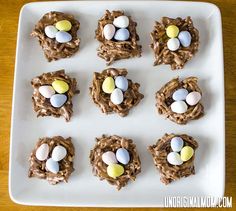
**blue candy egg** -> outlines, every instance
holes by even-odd
[[[126,77],[122,76],[119,76],[115,78],[115,83],[116,87],[120,89],[125,92],[128,88],[128,81]]]
[[[120,28],[122,29],[118,29],[115,34],[114,39],[118,41],[125,41],[129,39],[130,35],[129,31],[125,28]]]
[[[172,100],[178,101],[182,101],[183,100],[184,101],[185,100],[187,95],[188,95],[188,91],[186,89],[182,88],[177,90],[173,93],[172,97],[174,99]]]
[[[116,152],[116,159],[121,163],[125,165],[128,164],[130,160],[130,156],[128,151],[124,148],[119,148]]]
[[[71,34],[67,33],[69,32],[62,31],[58,31],[56,34],[56,41],[60,43],[64,43],[68,42],[72,40],[72,38]]]
[[[187,31],[181,31],[178,36],[178,40],[179,39],[182,46],[185,47],[189,47],[191,43],[191,34]]]
[[[178,152],[181,151],[182,147],[183,149],[184,142],[182,138],[180,137],[173,137],[171,140],[171,148],[174,152]]]
[[[63,94],[57,94],[53,95],[50,99],[50,102],[52,106],[58,108],[64,105],[67,100],[67,96]]]

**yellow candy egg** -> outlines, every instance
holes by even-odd
[[[69,85],[65,82],[61,80],[55,80],[52,84],[52,86],[57,93],[62,94],[68,91],[69,89]]]
[[[58,21],[55,26],[58,30],[63,31],[69,31],[71,29],[72,25],[70,21],[66,20],[60,20],[62,21]]]
[[[124,169],[123,166],[122,166],[118,164],[110,164],[107,168],[107,174],[111,177],[115,179],[120,176],[124,173]]]
[[[104,92],[109,94],[112,93],[115,88],[115,83],[113,78],[112,77],[108,77],[103,81],[102,88],[102,89]]]
[[[181,160],[184,161],[188,161],[193,156],[194,152],[193,148],[189,146],[184,146],[186,147],[183,147],[180,154],[181,154]]]
[[[169,38],[174,38],[178,36],[179,32],[179,28],[177,26],[173,25],[169,25],[166,30],[166,33]]]

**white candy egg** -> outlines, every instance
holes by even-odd
[[[172,164],[173,165],[182,165],[183,164],[183,160],[182,162],[181,157],[179,153],[175,152],[171,152],[167,155],[167,159],[168,163]]]
[[[195,91],[191,92],[187,95],[186,100],[187,104],[191,106],[196,105],[201,99],[201,94],[198,92]]]
[[[117,162],[116,156],[114,152],[110,151],[108,151],[102,154],[102,158],[103,162],[107,164],[108,165],[112,164],[116,164]]]
[[[55,161],[59,161],[63,159],[64,159],[67,154],[67,151],[65,147],[58,145],[60,146],[57,146],[53,149],[52,154],[52,159]]]
[[[47,159],[49,152],[49,148],[48,144],[45,143],[41,145],[40,146],[36,151],[36,155],[35,153],[36,158],[40,161],[43,161]]]
[[[114,35],[116,30],[114,25],[112,24],[106,24],[104,27],[103,32],[103,36],[104,34],[105,39],[110,40],[112,39]]]
[[[119,88],[116,88],[116,90],[115,88],[111,94],[110,98],[113,104],[118,105],[122,103],[124,98],[123,93]]]
[[[120,16],[114,19],[113,23],[116,27],[121,28],[125,28],[129,26],[129,18],[128,17],[123,15],[124,16]]]
[[[187,104],[183,101],[176,101],[172,103],[171,106],[171,110],[176,113],[181,114],[186,112],[188,108]]]
[[[52,86],[46,85],[42,86],[40,86],[39,89],[39,93],[46,98],[51,98],[51,96],[55,94],[55,91]]]
[[[57,161],[55,161],[51,158],[46,161],[46,166],[47,170],[55,174],[57,174],[59,170],[59,165]]]
[[[180,43],[178,39],[176,38],[172,38],[168,40],[167,45],[168,49],[171,51],[175,51],[179,49],[180,45]]]
[[[58,31],[55,26],[51,25],[49,25],[45,27],[44,31],[47,36],[47,37],[51,38],[55,38],[56,36],[56,34]]]

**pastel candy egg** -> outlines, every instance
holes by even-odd
[[[116,90],[115,88],[111,94],[110,98],[112,103],[116,105],[118,105],[122,103],[124,98],[123,93],[120,89],[116,88]]]
[[[64,105],[67,100],[67,96],[63,94],[57,94],[53,95],[50,99],[50,102],[53,107],[58,108]]]
[[[64,31],[58,31],[56,34],[56,41],[60,43],[64,43],[68,42],[72,40],[72,38],[71,34],[68,33]]]
[[[53,149],[52,154],[52,156],[51,156],[54,161],[59,161],[65,158],[67,154],[67,151],[65,147],[58,145],[60,146],[57,146]]]
[[[189,146],[184,146],[186,147],[183,147],[180,154],[182,162],[183,161],[188,161],[193,156],[194,152],[193,148]]]
[[[115,83],[113,78],[112,77],[108,77],[103,81],[102,88],[102,89],[104,92],[109,94],[112,93],[115,88]]]
[[[171,110],[176,113],[181,114],[186,112],[188,108],[187,104],[183,101],[176,101],[172,103],[171,106]]]
[[[109,165],[112,164],[116,164],[117,162],[117,160],[114,152],[110,151],[108,151],[102,154],[102,160],[105,164]]]
[[[45,27],[44,31],[47,37],[51,38],[55,38],[56,36],[56,34],[58,31],[55,26],[51,25],[49,25]]]
[[[182,88],[177,90],[173,93],[173,94],[172,96],[173,100],[178,101],[185,100],[187,95],[188,95],[188,91],[186,89]]]
[[[53,80],[52,86],[55,90],[56,92],[61,94],[67,92],[69,90],[69,86],[65,81],[59,80],[55,80],[54,82]]]
[[[55,91],[52,86],[46,85],[44,86],[39,87],[39,93],[46,98],[50,98],[51,96],[55,94]]]
[[[66,20],[60,20],[62,21],[58,21],[55,26],[56,26],[57,29],[61,31],[69,31],[71,29],[72,25],[70,21]]]
[[[124,173],[124,169],[123,166],[122,166],[118,164],[110,164],[107,168],[107,174],[111,177],[115,179],[120,176]]]
[[[124,148],[119,148],[116,152],[116,157],[119,162],[125,165],[129,163],[130,159],[130,156],[128,151]]]
[[[178,36],[179,32],[179,28],[177,26],[173,25],[169,25],[166,30],[166,33],[169,38],[174,38]]]
[[[187,31],[181,31],[178,36],[178,38],[182,46],[187,47],[189,47],[191,43],[191,34]]]
[[[113,24],[106,24],[103,29],[103,34],[105,38],[105,39],[110,40],[112,39],[114,35],[116,30]]]
[[[174,51],[178,50],[180,46],[180,42],[179,41],[177,38],[172,38],[168,40],[167,45],[167,46],[169,50]]]
[[[194,92],[190,92],[186,97],[186,102],[191,106],[196,105],[201,99],[201,94],[199,92],[193,91]]]
[[[51,158],[49,158],[46,162],[46,166],[47,170],[55,174],[57,174],[59,170],[59,165],[57,161],[55,161]]]
[[[184,144],[183,139],[180,137],[173,137],[171,140],[171,148],[174,152],[178,152],[181,151],[182,148]]]
[[[125,28],[129,26],[129,18],[128,17],[123,15],[124,16],[120,16],[114,19],[113,23],[114,25],[115,26],[119,28]]]
[[[182,165],[183,163],[183,161],[182,161],[180,156],[179,153],[175,152],[171,152],[167,155],[167,159],[168,163],[170,163],[172,165]]]
[[[118,41],[125,41],[129,39],[130,34],[128,30],[124,28],[120,28],[122,29],[118,29],[115,34],[114,39]]]
[[[36,151],[36,155],[35,153],[36,158],[40,161],[43,161],[47,159],[49,152],[49,148],[48,144],[45,144],[45,143],[41,145],[40,146]]]
[[[120,89],[125,92],[128,88],[128,81],[126,77],[122,76],[117,76],[115,79],[115,83],[116,87]]]

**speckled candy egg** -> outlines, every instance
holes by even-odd
[[[112,93],[115,88],[115,83],[113,78],[112,77],[109,77],[105,78],[105,79],[102,84],[102,89],[105,93],[109,94]]]
[[[194,92],[190,92],[186,97],[186,102],[189,104],[187,105],[193,106],[197,104],[201,99],[201,94],[199,92],[193,91]]]
[[[171,139],[171,143],[169,144],[171,144],[171,148],[174,152],[178,152],[181,151],[182,147],[183,148],[184,143],[182,138],[180,137],[176,137],[178,136],[174,137]]]
[[[115,88],[117,89],[114,89],[110,96],[111,102],[116,105],[118,105],[122,103],[124,99],[123,93],[119,88]]]
[[[55,26],[51,25],[49,25],[45,27],[44,31],[47,37],[51,38],[55,38],[56,36],[56,34],[58,31]]]
[[[192,158],[192,157],[194,153],[194,152],[193,148],[189,146],[184,146],[186,147],[183,147],[180,154],[181,154],[181,160],[186,162],[187,161]]]
[[[58,31],[56,34],[56,41],[60,43],[66,43],[71,41],[72,39],[71,33],[70,35],[68,32],[62,31]]]
[[[56,92],[62,94],[68,91],[69,90],[69,86],[65,81],[59,80],[55,80],[54,82],[53,80],[52,86],[55,90]]]
[[[172,96],[173,100],[178,101],[185,100],[187,95],[188,95],[188,91],[186,89],[182,88],[177,90],[173,93],[173,94]]]
[[[123,15],[124,16],[120,16],[114,19],[113,23],[114,25],[115,26],[119,28],[125,28],[129,26],[129,18],[128,17]]]
[[[176,101],[172,103],[171,106],[171,110],[176,113],[181,114],[186,112],[188,108],[187,104],[183,101]]]
[[[112,39],[114,35],[116,30],[113,24],[106,24],[103,29],[103,34],[105,38],[105,39],[110,40]]]
[[[117,162],[117,160],[114,152],[110,151],[108,151],[102,154],[102,161],[108,165],[112,164],[116,164]]]
[[[178,38],[182,46],[187,47],[189,47],[191,43],[191,34],[187,31],[181,31],[178,36]]]
[[[111,177],[115,179],[120,176],[124,173],[124,167],[118,164],[110,164],[107,168],[107,174]]]
[[[70,21],[66,20],[60,20],[62,21],[58,21],[55,26],[58,30],[63,31],[69,31],[71,29],[72,25]]]
[[[115,83],[116,87],[120,89],[125,92],[128,88],[128,81],[126,77],[122,76],[117,76],[115,79]]]
[[[119,148],[116,152],[116,157],[119,162],[125,165],[129,163],[130,159],[130,156],[128,151],[124,148]]]
[[[58,145],[60,146],[57,146],[53,149],[52,154],[52,156],[51,156],[54,161],[59,161],[65,158],[67,154],[67,151],[65,147]]]
[[[178,39],[176,38],[172,38],[168,40],[167,45],[168,49],[171,51],[175,51],[179,49],[180,45],[180,43]]]
[[[39,92],[42,96],[46,98],[50,98],[51,96],[55,94],[55,91],[52,86],[46,85],[42,86],[39,87]]]
[[[182,165],[183,163],[183,161],[182,161],[180,156],[179,153],[175,152],[171,152],[167,155],[167,159],[168,163],[170,163],[172,165]]]
[[[53,107],[58,108],[64,105],[67,100],[67,96],[63,94],[57,94],[53,95],[50,99],[50,102]]]
[[[179,28],[177,26],[173,25],[169,25],[166,30],[166,33],[169,38],[173,38],[177,37],[179,32]]]
[[[42,144],[41,144],[39,148],[36,150],[36,155],[35,153],[36,158],[40,161],[43,161],[47,159],[49,152],[49,148],[48,144],[44,143]]]
[[[51,158],[46,161],[46,166],[47,170],[55,174],[57,174],[59,170],[59,165],[57,161],[55,161]]]
[[[129,31],[127,29],[123,28],[119,29],[118,29],[115,34],[114,39],[118,41],[125,41],[129,39],[130,35]]]

